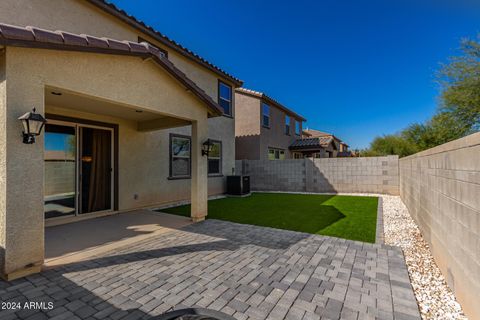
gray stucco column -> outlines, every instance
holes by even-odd
[[[40,271],[44,258],[44,220],[43,197],[44,161],[43,157],[44,145],[43,132],[34,144],[23,144],[22,139],[22,125],[17,118],[21,115],[35,107],[38,113],[44,114],[44,88],[38,78],[17,73],[8,66],[8,60],[0,54],[0,180],[0,272],[3,277],[9,280]]]
[[[192,132],[191,136],[192,146],[192,155],[191,157],[192,161],[191,168],[192,166],[191,179],[191,219],[196,222],[204,220],[207,214],[208,208],[208,178],[207,157],[202,155],[202,144],[207,139],[208,133],[208,126],[206,114],[204,119],[192,122]]]

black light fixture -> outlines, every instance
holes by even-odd
[[[17,119],[22,120],[22,124],[24,128],[23,135],[23,143],[28,144],[33,144],[35,141],[35,136],[39,136],[46,122],[47,122],[45,118],[41,115],[36,113],[36,109],[34,107],[31,112],[26,113]]]
[[[210,152],[211,152],[213,148],[213,144],[211,140],[209,139],[208,139],[203,143],[202,150],[202,156],[208,156]]]

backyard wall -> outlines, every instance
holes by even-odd
[[[410,213],[419,226],[424,238],[429,242],[432,252],[437,263],[467,315],[472,319],[480,319],[480,305],[478,301],[480,294],[480,132],[461,139],[400,159],[400,192],[402,200],[408,208]]]
[[[275,161],[271,160],[236,160],[236,173],[251,176],[251,190],[256,191],[278,191],[301,192],[344,192],[379,193],[399,195],[398,156],[387,156],[385,157],[351,158],[341,158],[303,159]]]

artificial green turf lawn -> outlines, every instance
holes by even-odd
[[[289,194],[275,193],[254,193],[250,196],[241,198],[226,198],[215,200],[210,200],[208,204],[208,214],[207,218],[223,220],[239,223],[270,227],[331,236],[368,242],[375,242],[376,222],[378,197],[323,195]],[[190,204],[161,210],[163,212],[185,216],[190,216]]]

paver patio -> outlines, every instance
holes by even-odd
[[[0,300],[17,302],[34,301],[53,302],[53,310],[0,310],[0,319],[146,319],[174,308],[198,306],[222,311],[241,319],[420,319],[419,313],[410,283],[402,252],[399,248],[376,244],[369,244],[341,239],[215,220],[208,220],[150,238],[117,251],[81,262],[59,267],[9,283],[0,282]]]

